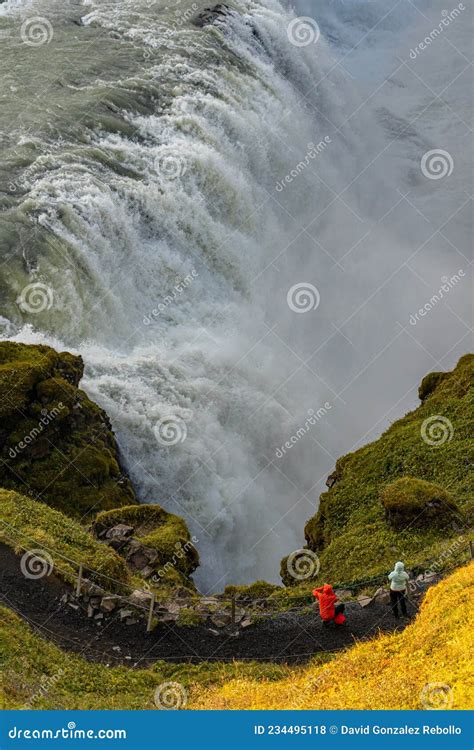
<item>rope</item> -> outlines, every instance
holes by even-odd
[[[120,587],[125,587],[132,591],[138,590],[131,585],[123,581],[116,579],[68,557],[57,550],[37,541],[29,535],[0,518],[0,524],[11,529],[16,533],[33,542],[54,555],[76,566],[82,565],[88,572],[112,582]],[[352,591],[367,585],[387,581],[388,572],[365,579],[335,584],[332,589],[346,589]],[[275,597],[271,596],[266,598],[251,600],[251,606],[256,607],[264,605],[271,611],[267,612],[252,612],[255,617],[273,617],[277,611],[278,603]],[[313,602],[312,593],[287,594],[287,599],[308,599],[307,604],[286,610],[284,612],[294,613],[306,610]],[[216,597],[219,603],[226,604],[239,603],[239,593],[232,598],[228,599],[220,597]],[[131,601],[122,595],[121,599],[136,608],[148,612],[149,607]],[[53,562],[53,568],[62,573],[66,579],[71,574],[67,571],[61,568]],[[268,608],[269,603],[274,604],[276,609]],[[14,539],[5,535],[13,543],[17,543]],[[457,566],[453,566],[442,570],[448,571]],[[23,550],[27,552],[28,548],[20,545]],[[137,589],[145,593],[151,593],[142,589]],[[106,593],[115,595],[114,592],[107,591]]]

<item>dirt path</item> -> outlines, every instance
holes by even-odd
[[[234,635],[229,629],[215,636],[208,626],[189,627],[161,624],[152,633],[146,633],[144,624],[124,625],[115,616],[100,624],[88,618],[82,611],[60,601],[66,588],[61,581],[51,576],[37,580],[26,579],[21,572],[18,558],[11,549],[2,546],[0,553],[0,602],[15,611],[39,634],[66,650],[80,654],[90,661],[144,667],[161,659],[177,662],[221,661],[249,659],[293,664],[306,661],[318,652],[340,650],[358,641],[374,637],[379,631],[388,632],[403,629],[416,612],[415,606],[409,606],[409,617],[395,620],[388,606],[375,603],[364,609],[357,602],[351,602],[346,606],[347,624],[341,627],[334,626],[324,627],[317,613],[301,614],[282,613],[265,618]]]

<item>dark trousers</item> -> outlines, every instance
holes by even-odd
[[[344,612],[345,607],[344,603],[338,603],[335,607],[334,617]],[[334,618],[333,618],[329,620],[323,620],[323,625],[327,626],[332,622]]]
[[[406,600],[405,591],[398,591],[390,590],[390,599],[393,613],[395,617],[399,617],[398,606],[399,602],[400,604],[401,611],[403,615],[407,615]]]

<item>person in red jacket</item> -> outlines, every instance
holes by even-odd
[[[333,621],[337,624],[343,624],[346,619],[343,613],[344,611],[344,604],[340,603],[336,604],[337,598],[330,584],[324,584],[323,586],[313,590],[313,594],[319,602],[320,615],[324,625],[327,625]]]

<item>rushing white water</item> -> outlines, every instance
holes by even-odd
[[[433,29],[442,5],[422,2],[419,12],[407,3],[297,3],[297,13],[313,14],[322,32],[316,42],[301,47],[288,30],[295,13],[274,0],[232,2],[236,12],[202,30],[189,21],[206,3],[88,2],[70,5],[83,25],[72,27],[67,5],[31,2],[28,12],[49,13],[55,37],[39,51],[51,65],[53,47],[66,39],[68,52],[82,62],[62,81],[70,100],[53,87],[48,99],[48,122],[54,132],[30,126],[19,144],[35,152],[27,164],[11,158],[20,199],[8,206],[5,234],[19,261],[6,279],[5,331],[22,340],[43,341],[82,353],[86,363],[85,389],[110,413],[128,469],[143,501],[157,502],[185,516],[199,541],[202,564],[197,580],[207,589],[262,577],[277,580],[279,558],[302,544],[302,523],[313,513],[326,476],[338,455],[379,432],[388,420],[415,403],[416,383],[428,370],[450,365],[467,349],[468,281],[462,282],[424,324],[410,330],[409,317],[439,288],[441,277],[462,269],[468,274],[469,173],[466,155],[469,114],[466,23],[457,17],[429,49],[411,61],[409,51]],[[422,175],[419,162],[428,150],[441,148],[450,154],[456,168],[443,185]],[[39,314],[17,307],[26,283],[44,283],[54,295]],[[301,282],[316,288],[314,310],[299,315],[288,302],[287,291]],[[26,217],[36,233],[35,245],[11,239],[10,226],[23,225]],[[31,86],[34,51],[20,61]],[[90,34],[90,63],[83,56],[79,33]],[[7,22],[17,28],[23,5],[10,8]],[[293,435],[292,448],[278,451]]]

